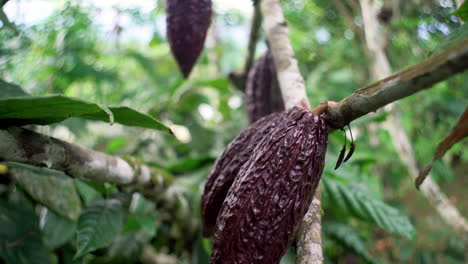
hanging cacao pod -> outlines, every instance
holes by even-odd
[[[327,143],[327,129],[326,122],[320,117],[307,110],[296,107],[287,112],[282,122],[268,135],[262,138],[254,150],[250,158],[241,168],[231,187],[223,204],[217,220],[211,264],[278,264],[292,242],[300,223],[307,211],[320,180],[324,165],[324,161]]]
[[[247,128],[236,138],[230,143],[216,161],[208,178],[203,191],[201,204],[202,226],[204,236],[211,236],[214,231],[217,217],[223,202],[234,179],[237,175],[241,167],[250,157],[254,149],[263,137],[269,134],[281,121],[285,113],[274,113],[258,120],[252,124]]]
[[[273,57],[270,51],[268,51],[256,61],[249,72],[247,81],[246,92],[246,102],[248,118],[251,123],[268,114],[284,110],[285,108],[280,89]]]
[[[211,0],[167,0],[166,7],[166,17],[167,36],[173,56],[175,57],[179,67],[185,78],[188,77],[203,48],[207,32],[211,22],[212,6]]]

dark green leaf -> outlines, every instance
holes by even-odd
[[[39,221],[37,216],[32,211],[28,211],[0,200],[0,258],[10,264],[46,264],[50,263],[46,250],[43,244],[38,224]]]
[[[407,216],[396,209],[379,200],[377,200],[372,197],[363,189],[351,184],[347,185],[326,176],[323,180],[323,188],[324,198],[328,199],[333,208],[339,208],[361,219],[375,224],[388,232],[398,234],[410,239],[414,236],[415,232],[414,228]]]
[[[58,215],[44,207],[41,213],[41,226],[43,237],[44,242],[48,248],[53,249],[63,245],[70,240],[75,232],[77,223],[73,221]]]
[[[167,170],[172,173],[181,173],[189,171],[193,171],[197,169],[201,168],[205,166],[210,165],[217,159],[213,157],[206,155],[207,156],[196,157],[192,157],[182,160],[179,161],[168,166]]]
[[[367,262],[371,263],[375,263],[375,262],[367,251],[366,246],[364,242],[358,232],[354,229],[348,225],[336,222],[325,222],[323,226],[324,233],[339,243],[355,252],[358,255],[364,258]]]
[[[81,202],[74,185],[73,180],[61,172],[45,168],[41,168],[19,163],[10,162],[6,163],[11,169],[11,174],[20,186],[33,198],[37,201],[45,205],[58,214],[73,220],[77,219],[81,212]]]
[[[107,200],[100,200],[93,202],[90,206],[86,208],[84,212],[80,217],[78,222],[77,237],[77,251],[75,258],[80,257],[96,249],[110,245],[120,232],[123,224],[123,212],[121,203],[117,200],[113,199]]]
[[[170,133],[170,129],[155,119],[130,108],[122,106],[106,106],[88,102],[75,98],[67,97],[60,95],[49,95],[38,97],[6,98],[0,99],[0,120],[3,126],[34,124],[45,125],[62,121],[71,117],[77,117],[92,120],[96,120],[108,122],[116,122],[128,126],[135,126],[160,130]]]
[[[464,1],[464,2],[453,14],[461,18],[464,22],[468,22],[468,1]]]
[[[97,199],[102,198],[101,192],[103,194],[105,190],[103,184],[95,183],[93,184],[102,186],[102,192],[98,191],[98,189],[93,186],[89,185],[94,183],[86,180],[75,179],[75,185],[81,197],[83,198],[85,205],[89,205],[92,202]]]

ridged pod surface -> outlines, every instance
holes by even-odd
[[[327,143],[327,129],[326,122],[320,117],[313,114],[309,111],[295,107],[287,112],[282,122],[267,136],[262,139],[255,149],[251,157],[242,167],[234,181],[223,204],[218,218],[211,262],[213,264],[272,264],[279,263],[282,257],[292,243],[301,221],[307,211],[319,182],[322,174]]]
[[[263,137],[269,134],[281,121],[285,113],[274,113],[258,120],[243,131],[230,143],[216,161],[206,182],[202,196],[201,209],[203,236],[211,236],[214,232],[217,218],[223,202],[231,186],[241,167],[250,157],[254,149]]]
[[[268,51],[257,60],[249,72],[246,89],[246,102],[248,118],[251,123],[266,115],[274,112],[283,111],[285,108],[280,89],[273,57],[270,51]]]
[[[166,19],[167,35],[171,50],[185,78],[188,77],[203,48],[207,32],[211,22],[212,8],[212,4],[211,0],[167,0],[166,5]]]

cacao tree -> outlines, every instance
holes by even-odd
[[[61,1],[47,4],[24,1],[0,1],[0,263],[384,263],[465,263],[468,232],[464,177],[466,169],[466,114],[468,51],[466,3],[427,0],[408,3],[403,1],[340,0],[292,1],[264,0],[252,1],[162,0],[139,3],[80,3]],[[414,177],[431,169],[429,178],[419,177],[420,193],[415,186]]]

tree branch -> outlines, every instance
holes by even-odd
[[[378,29],[380,25],[377,15],[377,10],[370,0],[361,0],[362,12],[367,44],[371,53],[372,66],[370,70],[374,78],[381,78],[390,75],[390,64],[383,43],[387,35],[383,31]],[[438,185],[429,176],[421,188],[422,194],[427,198],[430,205],[434,207],[444,221],[451,226],[458,235],[463,239],[468,238],[468,222],[440,189]],[[386,122],[386,126],[396,150],[407,169],[409,174],[413,180],[418,177],[419,172],[412,145],[404,128],[399,114],[394,110],[393,103],[384,108],[390,114]]]
[[[229,78],[232,83],[241,91],[245,91],[247,78],[248,74],[253,63],[256,51],[257,42],[260,34],[260,28],[262,20],[262,17],[260,9],[260,4],[258,3],[262,0],[254,1],[254,11],[251,24],[249,39],[246,58],[244,67],[241,72],[233,72],[229,74]]]
[[[143,185],[151,183],[151,169],[144,165],[132,164],[125,160],[119,157],[109,155],[91,150],[31,131],[22,128],[12,127],[5,130],[0,130],[0,160],[12,161],[26,163],[37,166],[41,166],[62,171],[73,177],[87,179],[99,182],[108,182],[123,185]]]
[[[337,103],[329,102],[325,114],[325,118],[331,127],[335,129],[340,128],[345,126],[354,120],[378,109],[388,104],[413,94],[422,90],[430,88],[435,84],[444,80],[458,73],[465,71],[468,67],[468,39],[465,39],[452,47],[418,64],[375,83],[359,89],[351,95]]]
[[[262,0],[261,4],[261,8],[264,20],[264,26],[266,33],[275,62],[283,100],[287,109],[296,106],[300,106],[309,110],[309,102],[307,97],[303,78],[300,73],[297,60],[295,59],[293,50],[288,36],[289,32],[280,4],[278,0]],[[298,237],[297,259],[296,263],[301,264],[316,264],[323,263],[323,259],[321,235],[321,223],[320,188],[317,188],[314,198],[301,224]]]
[[[0,21],[3,23],[4,27],[11,29],[15,34],[16,35],[18,35],[20,33],[16,26],[11,22],[10,21],[5,13],[1,7],[0,9]],[[1,5],[3,6],[6,2],[6,1]]]

